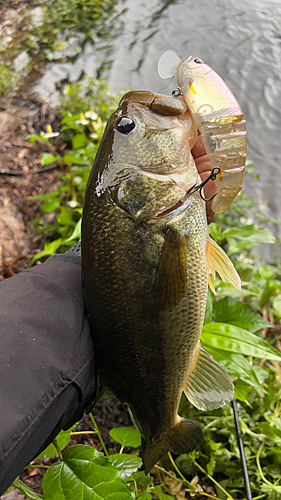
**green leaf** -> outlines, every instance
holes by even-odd
[[[31,143],[35,143],[34,142],[41,139],[41,137],[40,136],[35,134],[30,134],[32,135],[28,135],[26,138],[30,140]]]
[[[87,158],[78,153],[73,151],[74,152],[69,152],[69,153],[63,156],[63,160],[68,166],[72,166],[73,164],[82,165],[89,165],[89,162]]]
[[[132,427],[120,427],[118,428],[114,428],[109,431],[110,436],[117,442],[121,444],[123,447],[127,446],[136,448],[140,446],[141,444],[141,437],[140,432],[136,429]]]
[[[60,205],[61,201],[61,198],[55,198],[53,199],[45,202],[41,205],[41,209],[45,212],[46,212],[50,213],[55,211]]]
[[[68,242],[78,238],[81,236],[81,227],[82,217],[76,224],[74,228],[73,232],[70,237],[65,240],[66,243],[68,243]]]
[[[263,319],[262,316],[255,312],[250,305],[243,302],[237,301],[229,297],[225,298],[215,302],[213,307],[214,309],[214,314],[217,322],[231,324],[243,328],[252,332],[256,332],[264,328],[269,328],[275,326],[273,324]]]
[[[243,297],[252,296],[259,296],[259,294],[253,291],[248,290],[244,288],[239,289],[235,288],[229,283],[220,282],[219,286],[216,289],[216,297],[217,299],[221,299],[225,297],[230,297],[238,299]]]
[[[115,454],[109,456],[109,460],[112,464],[118,471],[118,476],[119,476],[123,479],[129,477],[134,473],[141,467],[142,463],[142,459],[139,457],[133,455],[125,454]]]
[[[276,485],[276,486],[272,484],[271,486],[265,483],[263,483],[261,487],[261,492],[266,493],[267,495],[266,499],[269,500],[280,500],[281,496],[281,486]]]
[[[61,246],[62,240],[63,239],[59,238],[49,243],[45,243],[44,248],[45,252],[51,253],[52,254]]]
[[[59,156],[55,156],[51,153],[44,153],[41,159],[41,166],[44,166],[52,163],[56,161],[61,159],[61,157]]]
[[[50,193],[47,193],[43,195],[39,195],[29,196],[28,199],[33,200],[49,200],[53,198],[57,197],[58,193],[59,195],[59,190],[55,190]]]
[[[145,492],[141,493],[140,496],[139,494],[137,498],[139,499],[137,500],[151,500],[153,498],[151,494],[147,492]]]
[[[208,351],[228,372],[230,374],[236,377],[244,379],[248,383],[252,386],[257,388],[262,391],[267,392],[265,388],[261,384],[253,368],[247,359],[243,355],[239,354],[235,354],[228,351],[221,351],[217,349],[213,349],[208,345]]]
[[[174,500],[174,497],[171,496],[166,494],[162,491],[160,486],[156,485],[158,486],[155,486],[153,492],[157,495],[160,500]]]
[[[234,398],[244,402],[249,406],[250,406],[249,399],[249,394],[252,389],[252,387],[241,379],[238,379],[235,383],[235,391]]]
[[[250,332],[236,326],[223,323],[212,323],[210,324],[204,325],[201,335],[201,339],[204,346],[208,351],[208,345],[212,348],[244,355],[281,361],[281,354],[262,339]]]
[[[103,499],[112,500],[131,500],[130,490],[124,481],[118,476],[118,472],[103,454],[91,447],[86,445],[77,445],[67,449],[63,455],[64,461],[52,465],[45,474],[42,485],[44,496],[44,500],[99,500]]]
[[[71,428],[65,431],[64,430],[60,431],[60,432],[56,437],[57,442],[60,449],[61,450],[62,450],[66,447],[69,442],[71,435],[72,430],[79,424],[74,424]],[[51,458],[55,457],[58,453],[57,450],[53,444],[51,443],[36,459],[36,460],[40,458],[47,457]]]
[[[259,428],[270,440],[280,442],[281,438],[281,431],[272,426],[267,422],[259,422],[258,425]]]
[[[72,146],[74,150],[76,150],[84,146],[87,142],[87,140],[84,134],[77,134],[73,137],[72,142]]]
[[[270,284],[268,283],[263,291],[260,302],[260,307],[262,308],[268,303],[271,298],[272,297],[278,293],[281,288],[281,284],[280,283],[276,283]]]
[[[211,322],[212,321],[213,311],[213,305],[212,294],[209,288],[208,290],[207,299],[205,312],[204,323],[205,324],[207,324]]]
[[[262,228],[257,226],[257,224],[252,224],[244,226],[235,228],[228,228],[223,231],[221,237],[224,238],[233,237],[242,240],[252,242],[256,244],[265,243],[270,243],[275,244],[277,241],[273,234],[266,228]]]
[[[72,210],[69,208],[65,206],[61,206],[60,208],[60,212],[57,216],[57,220],[59,224],[63,226],[67,226],[71,225],[74,226],[75,224],[75,223],[72,219]]]
[[[32,489],[29,487],[18,478],[16,478],[13,482],[12,484],[13,488],[17,488],[23,495],[31,500],[43,500],[43,496],[41,494],[37,493]]]
[[[148,487],[152,485],[153,481],[153,476],[152,478],[150,474],[145,474],[145,471],[138,471],[132,475],[133,478],[135,482],[139,485],[145,486]]]

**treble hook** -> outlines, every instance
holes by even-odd
[[[209,199],[205,199],[202,193],[202,190],[203,188],[210,180],[215,181],[215,180],[217,176],[220,172],[221,171],[219,167],[214,167],[212,170],[210,175],[199,185],[193,184],[195,185],[191,187],[188,192],[189,194],[193,194],[199,190],[200,197],[201,197],[203,201],[208,202],[212,201],[217,194],[217,193],[214,195]]]

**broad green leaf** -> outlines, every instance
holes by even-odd
[[[280,295],[273,297],[271,305],[272,305],[273,314],[279,319],[281,319],[281,293]]]
[[[263,319],[262,316],[255,312],[250,305],[243,302],[237,301],[229,297],[223,299],[215,302],[213,307],[214,309],[214,314],[217,322],[231,324],[243,328],[252,332],[256,332],[264,328],[269,328],[275,326],[273,324]]]
[[[52,163],[56,161],[61,159],[61,157],[59,156],[55,156],[51,153],[45,153],[42,155],[41,162],[41,166],[44,166]]]
[[[249,402],[249,395],[252,388],[251,386],[242,380],[240,379],[238,379],[235,383],[235,391],[234,398],[244,402],[249,406],[251,406]]]
[[[281,436],[281,431],[272,426],[267,422],[259,422],[258,425],[259,429],[261,429],[262,433],[264,433],[269,439],[273,441],[278,441],[280,444]]]
[[[259,294],[253,291],[247,290],[245,287],[240,290],[234,287],[229,283],[220,282],[218,287],[216,289],[216,297],[217,299],[221,299],[225,297],[230,297],[238,299],[242,297],[253,296],[259,296]]]
[[[61,202],[61,198],[55,198],[45,202],[41,205],[41,209],[45,212],[46,212],[50,213],[53,212],[59,207]]]
[[[141,444],[141,437],[140,432],[136,429],[132,427],[120,427],[118,428],[114,428],[109,431],[110,436],[117,442],[121,444],[123,447],[127,446],[136,448],[140,446]]]
[[[134,473],[133,473],[132,477],[133,477],[135,482],[139,485],[145,486],[148,487],[152,485],[153,481],[153,477],[150,476],[150,474],[145,474],[145,471],[138,471]]]
[[[145,492],[141,493],[140,496],[139,494],[137,498],[139,499],[137,500],[151,500],[153,498],[151,494],[147,492]]]
[[[43,195],[39,195],[29,196],[28,199],[33,200],[49,200],[53,198],[57,197],[58,193],[59,195],[59,190],[55,190],[50,193],[47,193]]]
[[[32,135],[28,135],[26,138],[30,140],[31,144],[38,140],[42,139],[41,138],[40,136],[35,134],[30,134]]]
[[[236,377],[244,379],[246,382],[262,391],[267,392],[265,388],[261,384],[255,372],[247,359],[243,355],[239,354],[235,354],[228,351],[221,351],[217,349],[212,349],[209,345],[208,351],[228,372],[230,374]]]
[[[68,448],[63,455],[64,461],[52,465],[47,471],[44,477],[42,485],[44,496],[44,500],[99,500],[103,499],[110,500],[131,500],[130,490],[124,481],[118,476],[118,472],[103,454],[91,447],[86,445],[78,445],[73,447]]]
[[[24,495],[24,498],[28,498],[31,500],[43,500],[43,495],[42,495],[39,493],[37,493],[23,482],[24,481],[19,480],[19,478],[17,478],[13,481],[12,486],[15,488],[19,490],[22,495]]]
[[[81,227],[82,217],[76,224],[74,228],[73,232],[70,237],[65,240],[66,243],[75,239],[81,236]]]
[[[125,454],[115,454],[109,456],[109,460],[112,464],[118,471],[118,476],[119,476],[123,479],[129,477],[134,473],[141,467],[142,463],[142,459],[139,457],[133,455]]]
[[[65,206],[61,206],[60,208],[60,212],[57,216],[57,220],[59,224],[64,226],[75,225],[75,223],[72,219],[72,212],[70,208]]]
[[[267,228],[263,228],[259,227],[255,224],[250,224],[252,225],[248,225],[235,228],[228,228],[223,231],[221,237],[223,238],[234,237],[241,240],[248,241],[252,242],[256,244],[263,243],[276,243],[277,241],[273,234]]]
[[[267,494],[266,499],[267,500],[280,500],[281,496],[281,486],[272,484],[271,487],[269,484],[263,483],[261,486],[261,492]]]
[[[84,134],[77,134],[73,137],[72,142],[72,146],[74,150],[76,150],[84,146],[87,142],[87,140]]]
[[[208,351],[208,346],[212,348],[244,355],[281,361],[281,354],[262,339],[248,331],[230,324],[220,323],[212,323],[210,324],[204,325],[201,335],[201,339],[204,346]]]
[[[172,500],[175,498],[171,496],[167,494],[166,494],[162,491],[160,486],[156,485],[158,486],[155,486],[153,492],[157,495],[160,500]]]
[[[67,446],[67,445],[70,439],[72,430],[78,425],[76,424],[69,429],[65,431],[63,429],[56,437],[57,443],[61,451],[62,450]],[[47,457],[51,458],[57,455],[57,450],[55,446],[51,443],[37,458],[37,459],[45,457]]]
[[[45,252],[53,253],[60,247],[62,240],[63,239],[59,238],[49,243],[45,243],[44,248]]]
[[[63,156],[63,160],[68,166],[72,166],[73,164],[82,165],[88,165],[89,163],[88,159],[78,153],[73,151],[74,152],[69,152],[69,153]]]
[[[263,308],[269,301],[271,297],[278,294],[278,293],[281,289],[281,284],[279,283],[275,283],[271,284],[269,282],[263,291],[260,302],[260,307]]]
[[[43,257],[49,256],[53,255],[53,252],[45,251],[41,251],[43,252],[40,252],[34,256],[30,263],[28,267],[29,267],[37,260]]]
[[[212,222],[208,227],[209,233],[211,237],[212,238],[219,242],[220,241],[224,238],[221,238],[221,226],[218,224],[214,222]]]

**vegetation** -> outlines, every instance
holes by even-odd
[[[215,278],[216,297],[209,294],[201,341],[206,348],[228,370],[235,384],[235,397],[238,401],[240,419],[251,486],[255,499],[264,498],[271,500],[281,498],[281,382],[279,342],[281,331],[281,265],[266,265],[260,256],[253,254],[252,250],[260,243],[276,243],[274,236],[265,226],[268,221],[265,214],[258,210],[254,201],[242,193],[233,205],[229,213],[217,216],[216,221],[210,225],[210,234],[228,252],[242,279],[242,291]],[[208,412],[197,411],[183,396],[179,413],[203,425],[205,439],[199,450],[173,458],[170,454],[147,475],[140,470],[141,460],[136,454],[123,454],[124,446],[138,448],[140,441],[139,432],[132,428],[111,429],[110,435],[120,446],[119,453],[109,454],[100,436],[103,454],[90,446],[78,445],[64,450],[74,429],[62,431],[42,455],[51,457],[58,454],[60,460],[47,468],[43,483],[44,500],[100,498],[119,500],[134,498],[141,500],[190,498],[199,492],[202,497],[236,499],[246,498],[232,409],[229,405],[221,409]],[[58,132],[51,129],[29,137],[31,141],[46,141],[51,152],[43,155],[42,166],[57,161],[61,167],[59,188],[40,197],[42,213],[33,221],[39,234],[48,234],[48,239],[43,250],[34,260],[44,258],[56,252],[63,252],[79,239],[84,192],[89,172],[101,138],[105,123],[118,101],[102,81],[88,79],[81,83],[66,86],[61,105],[61,124]],[[13,485],[30,498],[37,499],[42,498],[16,479]],[[68,145],[63,157],[56,156],[54,144],[58,140]],[[95,433],[100,433],[91,414]]]
[[[16,15],[9,22],[9,28],[0,41],[0,94],[6,98],[15,91],[34,68],[40,71],[40,66],[54,60],[58,62],[72,62],[81,52],[86,41],[95,42],[98,37],[106,37],[112,28],[111,19],[115,17],[114,12],[116,0],[36,0],[24,5],[20,11],[20,16]]]

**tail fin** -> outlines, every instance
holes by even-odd
[[[191,452],[200,445],[203,439],[203,433],[201,428],[196,424],[190,420],[179,417],[175,426],[162,436],[153,442],[154,443],[146,447],[144,441],[142,447],[142,455],[145,471],[147,474],[161,457],[170,451],[176,454],[187,453]]]

